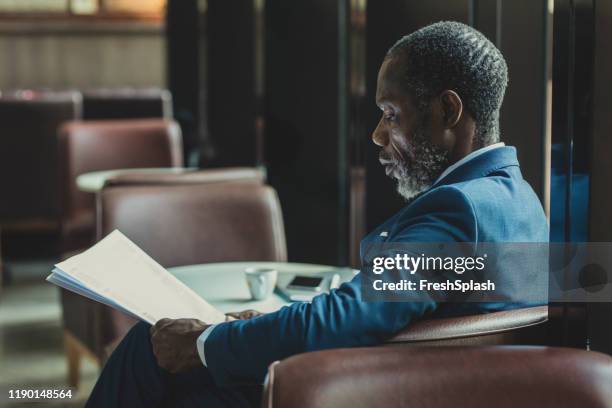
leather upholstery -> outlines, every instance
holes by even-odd
[[[507,344],[544,344],[546,339],[546,324],[548,320],[548,306],[543,306],[502,311],[484,314],[446,318],[435,318],[421,320],[412,324],[389,339],[387,343],[401,343],[407,345],[484,345]]]
[[[114,88],[112,89],[96,89],[83,91],[83,120],[115,119],[150,118],[164,118],[168,119],[172,118],[172,98],[171,94],[168,90],[160,89],[153,89]]]
[[[265,175],[263,171],[256,168],[237,167],[235,168],[226,168],[210,169],[195,171],[187,171],[177,174],[164,174],[128,173],[118,175],[106,180],[105,186],[146,185],[188,184],[201,183],[242,182],[252,182],[262,184],[265,182]]]
[[[2,138],[0,138],[0,187],[2,191],[2,200],[0,200],[0,220],[7,228],[11,225],[26,222],[32,222],[54,224],[56,230],[59,217],[59,197],[57,191],[57,143],[56,134],[58,126],[64,121],[77,119],[80,115],[81,105],[81,95],[77,92],[48,92],[19,91],[11,93],[0,93],[0,120],[2,124]]]
[[[62,248],[63,252],[75,251],[93,244],[95,220],[95,195],[79,191],[74,181],[78,175],[89,172],[122,168],[157,167],[175,167],[182,166],[182,144],[180,128],[177,123],[171,120],[153,119],[139,119],[135,120],[89,121],[76,121],[65,124],[59,131],[59,153],[62,206],[61,228]]]
[[[241,261],[286,261],[285,239],[279,201],[272,187],[246,182],[227,183],[208,183],[177,185],[114,187],[105,188],[101,195],[101,231],[104,236],[117,228],[165,267],[212,262]]]
[[[212,183],[184,183],[168,184],[165,178],[162,184],[148,183],[144,185],[117,185],[105,187],[99,195],[101,211],[99,215],[101,230],[99,235],[105,235],[115,229],[120,230],[165,267],[212,262],[235,261],[286,261],[286,244],[281,210],[276,193],[271,187],[249,180]],[[134,323],[133,319],[107,307],[70,293],[63,295],[65,325],[75,337],[103,361],[118,342]]]
[[[407,348],[396,346],[331,350],[302,354],[271,365],[264,391],[263,408],[306,408],[323,407],[346,408],[400,407],[438,408],[447,407],[509,407],[612,407],[612,358],[603,354],[573,349],[515,346],[481,347],[431,347]]]

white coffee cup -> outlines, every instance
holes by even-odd
[[[245,269],[245,274],[247,282],[251,295],[254,300],[263,300],[269,297],[272,293],[276,285],[278,273],[277,270],[269,268],[259,268],[253,267]]]

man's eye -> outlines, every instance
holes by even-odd
[[[383,115],[386,122],[391,122],[395,121],[396,117],[394,114],[389,114],[387,115]]]

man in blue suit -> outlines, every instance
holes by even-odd
[[[376,102],[383,114],[372,136],[373,142],[380,147],[380,160],[387,174],[397,180],[399,193],[409,201],[401,211],[367,236],[361,246],[378,242],[548,242],[548,226],[539,200],[521,174],[515,149],[500,143],[499,112],[507,82],[507,67],[502,55],[481,33],[461,23],[441,22],[426,27],[401,39],[389,51],[379,71]],[[212,326],[194,319],[162,320],[152,327],[142,324],[136,325],[117,348],[106,365],[88,403],[92,407],[223,406],[258,406],[262,383],[269,364],[296,354],[322,349],[376,345],[413,322],[434,312],[456,314],[448,304],[444,309],[434,300],[415,302],[367,302],[362,300],[359,276],[328,294],[319,295],[310,303],[295,303],[276,312],[263,315],[240,315],[241,319]],[[484,312],[517,306],[518,294],[510,294],[508,303],[475,304],[470,312]],[[502,270],[510,269],[510,265],[500,265]]]

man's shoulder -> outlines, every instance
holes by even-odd
[[[470,189],[465,188],[464,183],[457,183],[453,184],[448,184],[435,187],[427,191],[405,207],[400,213],[403,217],[440,212],[473,212],[473,199],[470,195]]]
[[[444,185],[428,191],[409,204],[392,219],[393,227],[389,235],[391,240],[400,242],[406,240],[412,241],[429,242],[433,240],[446,241],[474,241],[476,237],[476,219],[475,210],[470,198],[465,192],[453,185]]]
[[[510,170],[503,170],[480,177],[432,188],[428,194],[423,196],[427,205],[439,201],[447,196],[456,200],[467,201],[472,205],[474,211],[478,212],[492,205],[500,210],[506,207],[530,205],[541,209],[541,204],[537,196],[529,184],[522,177],[518,168]]]
[[[503,173],[455,183],[436,186],[419,197],[400,212],[396,221],[397,231],[422,223],[435,228],[444,223],[448,223],[464,231],[464,236],[470,236],[472,240],[510,240],[525,239],[530,241],[532,235],[544,240],[547,229],[545,215],[539,199],[526,181],[515,175]],[[525,230],[524,237],[511,225],[533,224]]]
[[[455,184],[455,188],[459,189],[471,202],[478,218],[493,217],[501,222],[505,218],[519,217],[517,219],[528,219],[540,221],[545,220],[545,214],[540,200],[528,182],[524,180],[521,175],[503,174],[491,175]]]

